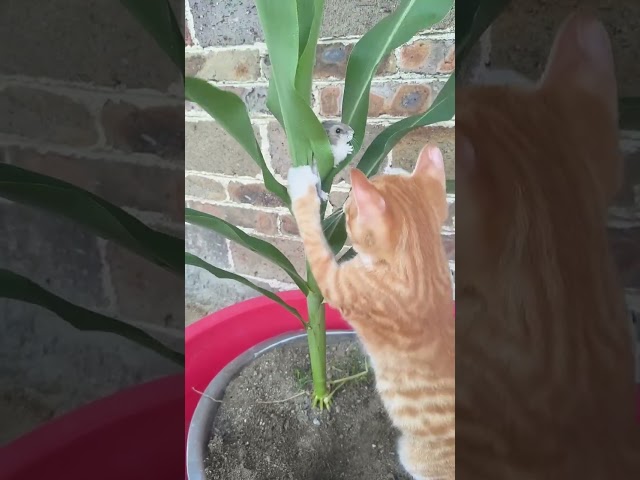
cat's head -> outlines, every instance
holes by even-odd
[[[543,74],[538,82],[530,86],[476,86],[458,91],[456,102],[456,169],[458,214],[457,219],[460,265],[480,265],[486,260],[494,263],[508,254],[534,257],[538,254],[553,253],[559,245],[556,233],[563,231],[567,240],[579,241],[577,232],[585,232],[597,224],[602,228],[607,205],[617,191],[621,177],[622,163],[618,143],[617,90],[610,42],[604,26],[589,14],[580,13],[569,17],[558,31]]]
[[[431,242],[439,242],[439,234],[442,226],[448,215],[448,207],[446,201],[446,187],[444,163],[441,151],[436,146],[426,145],[421,151],[412,174],[395,169],[393,174],[381,174],[369,180],[360,170],[355,169],[351,170],[351,180],[352,190],[344,206],[347,231],[352,245],[357,252],[376,261],[380,260],[391,262],[404,252],[409,251],[416,255],[420,255],[420,245]]]

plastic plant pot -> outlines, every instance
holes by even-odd
[[[300,321],[293,316],[281,306],[266,297],[256,297],[220,310],[197,321],[186,328],[185,341],[185,441],[187,436],[192,417],[202,394],[212,380],[225,366],[250,349],[263,342],[283,334],[304,331]],[[300,291],[290,291],[278,294],[281,299],[300,312],[303,318],[307,317],[306,299]],[[326,306],[326,330],[351,330],[350,326],[345,322],[337,311]]]
[[[256,297],[221,310],[199,320],[187,327],[185,339],[186,358],[185,377],[185,442],[187,441],[192,420],[199,402],[211,402],[199,392],[205,392],[212,381],[220,372],[234,362],[245,362],[247,354],[253,355],[261,345],[267,345],[275,339],[286,337],[290,334],[303,333],[303,328],[299,321],[278,304],[264,297]],[[325,306],[326,327],[328,332],[337,334],[352,330],[336,309]],[[306,298],[300,291],[290,291],[278,294],[286,303],[295,308],[306,318],[307,314]]]
[[[178,374],[156,380],[124,390],[89,404],[51,421],[12,442],[0,450],[1,480],[24,480],[52,478],[107,480],[136,480],[147,478],[158,480],[175,480],[184,474],[184,460],[175,452],[181,442],[169,440],[180,438],[183,420],[175,413],[183,408],[184,375]]]

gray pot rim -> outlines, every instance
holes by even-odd
[[[186,456],[187,480],[206,480],[204,469],[207,445],[210,439],[213,422],[218,409],[219,403],[213,401],[209,398],[222,399],[227,386],[231,380],[237,376],[243,368],[265,353],[285,345],[291,345],[306,344],[307,333],[284,333],[262,342],[250,348],[226,365],[210,382],[198,401],[191,420],[187,435]],[[348,330],[333,330],[327,332],[327,345],[336,344],[346,340],[353,340],[357,338],[355,332]]]

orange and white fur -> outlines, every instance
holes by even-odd
[[[478,480],[587,480],[640,478],[638,427],[634,422],[634,367],[631,335],[622,293],[609,249],[605,223],[607,207],[619,187],[623,161],[619,150],[617,96],[612,50],[604,25],[588,14],[571,15],[558,32],[541,81],[528,86],[483,85],[458,90],[456,101],[457,229],[456,382],[457,471],[460,478]]]
[[[455,475],[455,333],[453,297],[450,272],[440,236],[441,228],[448,215],[442,154],[437,147],[427,146],[421,151],[413,173],[402,172],[380,175],[370,180],[357,168],[351,171],[352,191],[344,206],[348,236],[358,256],[339,265],[323,235],[320,217],[320,205],[315,186],[318,180],[309,166],[293,168],[288,173],[289,187],[293,208],[311,270],[326,301],[338,310],[353,327],[370,357],[376,376],[377,389],[393,423],[400,430],[399,455],[402,465],[416,479],[453,479]]]

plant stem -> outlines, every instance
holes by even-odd
[[[323,297],[318,293],[311,291],[307,297],[308,315],[309,322],[308,323],[307,333],[313,386],[313,402],[314,406],[319,404],[320,408],[327,406],[326,399],[330,396],[327,385],[326,362],[326,334],[325,311],[323,304]]]

